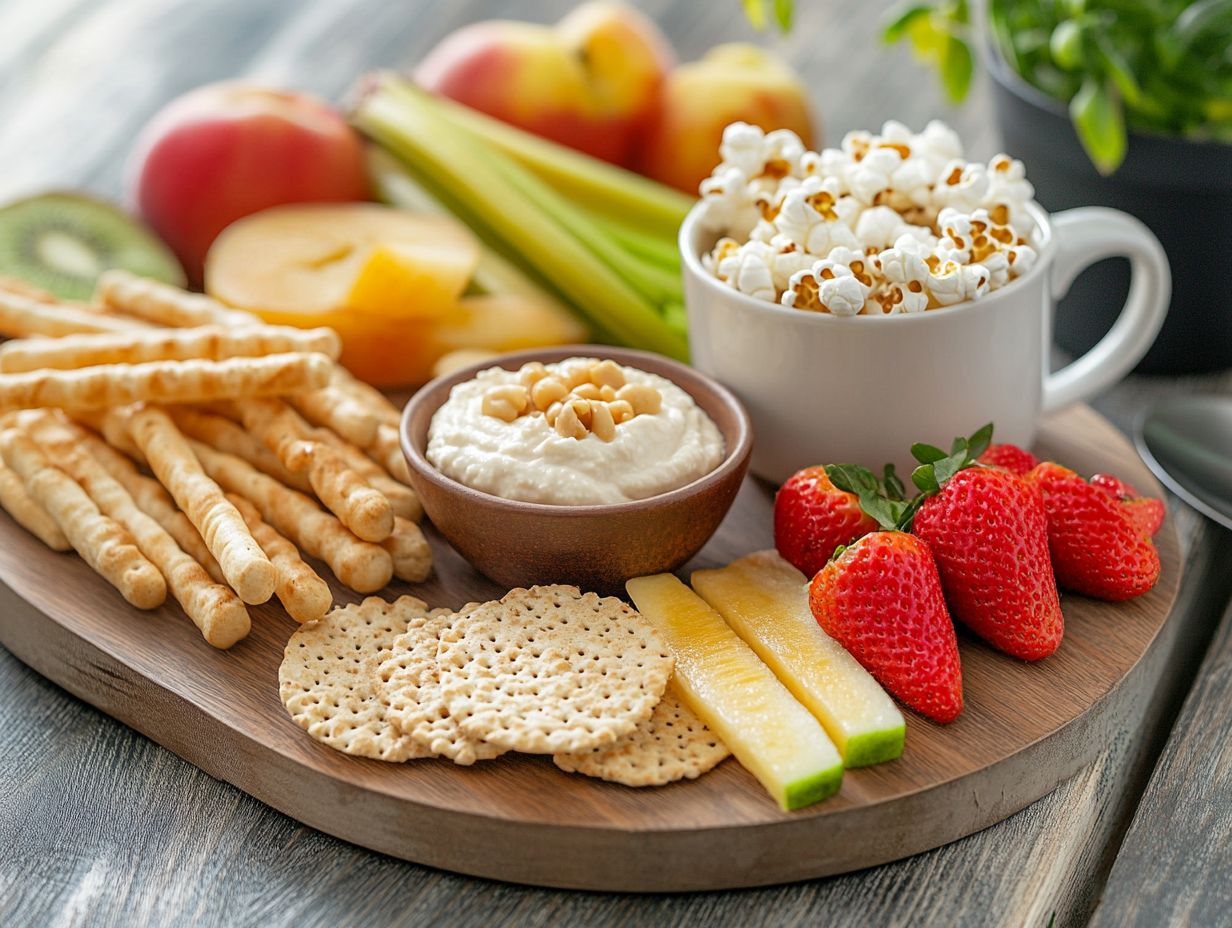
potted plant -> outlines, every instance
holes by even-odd
[[[1232,305],[1225,280],[1232,244],[1232,0],[989,0],[974,27],[966,0],[943,0],[902,7],[885,28],[886,41],[910,40],[920,57],[936,62],[947,94],[957,102],[965,96],[972,72],[971,37],[979,34],[994,84],[997,118],[1006,149],[1027,164],[1041,204],[1052,211],[1083,205],[1107,205],[1136,215],[1154,231],[1167,251],[1173,270],[1173,298],[1168,321],[1139,369],[1148,372],[1192,372],[1232,367]],[[1057,343],[1074,354],[1085,352],[1110,327],[1128,288],[1128,270],[1120,260],[1102,262],[1081,276],[1060,306],[1055,328]]]

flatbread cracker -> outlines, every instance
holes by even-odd
[[[486,603],[462,614],[441,636],[438,658],[442,695],[450,715],[466,735],[509,750],[544,754],[575,753],[612,743],[649,717],[661,698],[674,664],[662,637],[632,608],[617,598],[580,593],[576,587],[559,585],[513,590],[498,602]]]
[[[712,769],[730,755],[730,750],[679,697],[673,685],[669,683],[662,699],[649,718],[628,735],[611,744],[583,753],[553,755],[553,762],[561,769],[633,787],[664,785],[681,779],[694,779]]]
[[[441,693],[436,658],[440,634],[451,626],[457,615],[441,609],[437,614],[411,620],[406,631],[395,640],[380,668],[380,675],[385,685],[388,716],[397,728],[424,748],[463,767],[504,754],[504,749],[469,737],[463,733],[449,714]],[[473,602],[459,611],[464,613],[477,607]]]
[[[392,603],[372,596],[359,603],[336,608],[320,620],[301,626],[288,641],[279,673],[280,696],[291,717],[315,739],[343,753],[394,762],[429,756],[430,752],[399,731],[388,718],[388,707],[378,669],[384,657],[411,620],[433,615],[423,601],[405,595]]]

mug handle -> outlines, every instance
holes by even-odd
[[[1139,220],[1123,212],[1101,207],[1083,207],[1058,213],[1051,217],[1057,255],[1051,271],[1050,289],[1054,302],[1064,296],[1079,273],[1098,260],[1118,256],[1128,257],[1131,265],[1131,281],[1127,300],[1112,328],[1086,353],[1044,379],[1043,410],[1049,412],[1089,398],[1118,382],[1141,360],[1157,336],[1167,312],[1171,294],[1171,274],[1166,254],[1155,235]]]

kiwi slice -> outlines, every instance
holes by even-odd
[[[102,200],[72,192],[52,192],[14,202],[0,208],[0,274],[20,278],[63,299],[88,300],[102,271],[120,267],[139,275],[182,286],[185,281],[183,271],[172,252],[145,227],[117,207]]]

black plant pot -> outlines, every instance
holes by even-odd
[[[1172,300],[1168,316],[1157,339],[1137,369],[1145,373],[1176,373],[1210,371],[1232,366],[1232,295],[1227,280],[1232,267],[1232,145],[1190,141],[1159,135],[1131,133],[1127,155],[1120,169],[1110,177],[1101,176],[1093,167],[1070,123],[1067,108],[1021,80],[994,52],[987,55],[994,80],[997,118],[1007,152],[1024,162],[1040,203],[1049,211],[1099,204],[1135,215],[1154,232],[1167,252],[1172,272]],[[1128,261],[1118,258],[1099,262],[1083,273],[1059,305],[1053,333],[1058,344],[1073,355],[1085,353],[1111,327],[1128,293]]]

